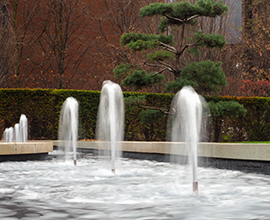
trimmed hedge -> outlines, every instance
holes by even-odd
[[[6,127],[14,126],[14,124],[19,122],[20,115],[24,114],[28,117],[29,131],[29,139],[57,139],[58,133],[58,126],[61,108],[64,101],[69,97],[74,97],[79,103],[79,135],[80,139],[84,138],[88,139],[92,139],[94,138],[96,122],[96,117],[98,109],[100,92],[96,91],[63,90],[39,89],[0,89],[0,119],[2,119],[1,129],[2,133]]]
[[[19,122],[20,115],[24,114],[28,117],[29,131],[29,139],[35,140],[40,139],[57,139],[58,131],[58,125],[61,107],[66,98],[73,97],[79,102],[79,139],[94,139],[95,135],[96,119],[98,110],[100,91],[62,90],[40,89],[0,89],[0,132],[3,132],[6,127],[14,126],[14,124]],[[219,137],[219,141],[266,141],[270,139],[270,98],[248,97],[214,97],[206,96],[205,100],[214,102],[223,101],[237,101],[244,106],[248,110],[246,116],[234,119],[231,119],[225,116],[222,118],[221,133]],[[125,111],[125,140],[165,140],[166,133],[167,115],[161,115],[155,119],[154,123],[148,123],[147,119],[143,124],[140,119],[141,109],[136,106],[126,106]],[[139,93],[124,92],[124,97],[145,95],[146,99],[146,105],[169,109],[173,94],[167,94]]]
[[[221,101],[236,101],[243,105],[247,111],[246,115],[244,117],[240,117],[235,119],[229,119],[226,117],[223,118],[223,133],[219,141],[230,141],[230,139],[233,141],[266,141],[270,140],[270,98],[262,97],[229,97],[225,96],[213,97],[207,96],[205,98],[207,102],[212,101],[216,102]]]

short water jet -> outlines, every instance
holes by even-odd
[[[77,155],[76,157],[77,151],[76,153],[78,134],[78,107],[79,105],[76,99],[72,97],[70,97],[66,99],[61,108],[59,127],[58,140],[63,140],[65,146],[66,158],[64,159],[68,160],[68,155],[70,151],[71,153],[71,147],[73,150],[73,155],[74,165],[77,165]]]
[[[3,134],[3,140],[6,142],[14,142],[12,141],[21,142],[27,142],[28,138],[28,122],[27,118],[25,114],[23,114],[20,116],[19,123],[14,124],[14,127],[6,128]]]
[[[121,141],[123,140],[124,128],[124,107],[123,94],[120,86],[113,82],[108,80],[103,82],[100,98],[99,108],[98,113],[96,133],[96,139],[104,141],[106,146],[99,149],[99,155],[109,156],[110,152],[111,162],[111,170],[114,174],[116,165],[115,164],[117,157],[121,157]]]
[[[10,128],[6,128],[3,134],[3,138],[4,142],[12,142],[14,137],[14,128],[12,127],[8,127]]]

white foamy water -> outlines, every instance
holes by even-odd
[[[270,176],[258,174],[247,174],[242,172],[198,167],[199,196],[192,194],[192,186],[189,180],[186,166],[174,164],[141,160],[121,159],[115,175],[103,168],[103,159],[86,154],[83,158],[78,158],[78,165],[74,166],[72,161],[65,161],[61,159],[55,159],[47,161],[23,162],[8,162],[0,163],[0,199],[1,203],[0,210],[0,219],[112,219],[220,219],[270,219]]]

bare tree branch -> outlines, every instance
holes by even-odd
[[[151,77],[153,77],[157,75],[162,73],[164,71],[168,69],[169,68],[164,68],[159,71],[152,74]]]
[[[170,65],[169,64],[162,61],[159,61],[157,62],[168,68],[171,72],[175,71],[175,69]]]
[[[185,23],[185,20],[182,20],[178,18],[173,17],[166,15],[165,15],[167,18],[173,20],[178,21],[182,23]]]
[[[186,49],[189,47],[194,47],[198,45],[195,44],[186,44],[182,49],[182,50],[178,52],[179,55],[183,55],[182,54],[185,50]]]
[[[170,52],[175,53],[176,55],[176,51],[175,47],[173,47],[164,43],[160,42],[162,48],[163,48],[169,51]]]
[[[195,15],[191,17],[186,20],[189,21],[195,18],[200,17],[200,15]]]

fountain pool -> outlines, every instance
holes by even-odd
[[[270,219],[270,176],[258,174],[249,174],[237,171],[224,170],[198,167],[198,175],[200,179],[199,192],[197,196],[192,193],[190,181],[187,177],[189,171],[186,166],[174,164],[142,160],[120,159],[116,175],[102,166],[104,162],[103,158],[97,157],[90,154],[79,154],[80,161],[77,167],[58,156],[65,153],[59,151],[54,151],[52,160],[44,161],[12,162],[0,163],[0,198],[1,202],[0,213],[0,219],[10,220],[17,219],[38,219],[42,220],[49,219],[193,219],[246,219]]]

